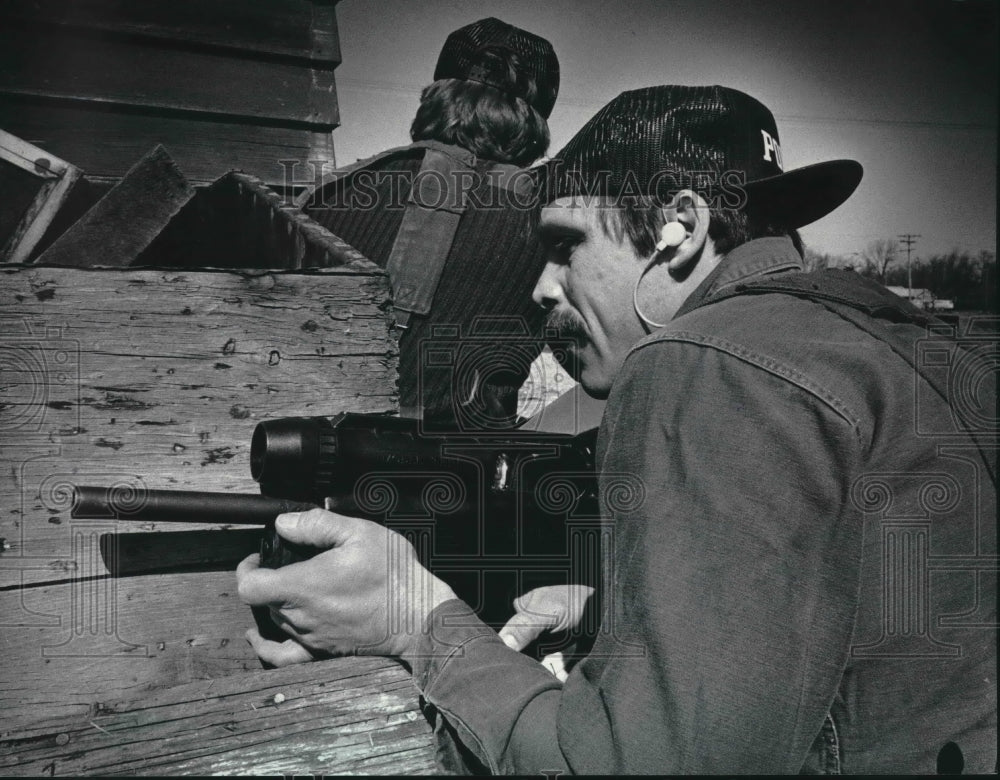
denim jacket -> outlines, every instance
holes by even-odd
[[[963,430],[977,425],[995,435],[995,378],[976,369],[975,354],[988,340],[969,332],[964,353],[950,340],[908,325],[895,326],[910,339],[922,370],[941,372],[956,395],[947,404],[888,346],[816,302],[777,294],[739,296],[697,309],[706,298],[748,279],[799,269],[798,257],[788,239],[759,239],[732,251],[694,293],[673,321],[634,346],[612,388],[600,430],[598,456],[606,528],[601,630],[592,650],[562,686],[531,660],[510,650],[458,600],[442,604],[430,617],[427,636],[410,662],[436,729],[446,766],[501,772],[563,770],[586,773],[876,773],[993,772],[996,768],[996,496],[987,465],[996,452],[971,441]]]

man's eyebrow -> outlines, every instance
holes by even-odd
[[[573,239],[582,240],[586,237],[584,231],[576,227],[568,225],[556,223],[541,224],[538,228],[538,235],[540,240],[545,244],[552,244],[559,240],[568,238]]]

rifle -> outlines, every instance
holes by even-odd
[[[376,521],[400,531],[414,542],[422,562],[451,585],[458,595],[473,605],[487,622],[501,625],[514,597],[538,585],[588,581],[599,571],[593,544],[588,544],[590,562],[575,561],[570,527],[595,528],[598,516],[594,453],[596,429],[577,435],[511,430],[448,434],[423,432],[419,420],[345,412],[332,417],[290,417],[261,422],[254,428],[250,450],[251,476],[260,484],[261,495],[188,491],[144,490],[122,497],[109,487],[76,486],[72,518],[265,526],[260,546],[262,566],[275,568],[310,557],[322,550],[283,541],[273,528],[276,515],[321,506],[329,498],[335,511]],[[485,593],[498,575],[509,580],[501,592]]]

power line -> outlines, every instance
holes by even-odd
[[[912,282],[911,259],[911,248],[916,243],[916,239],[921,237],[920,234],[900,234],[896,237],[905,245],[907,253],[908,290],[908,297],[912,296]]]
[[[911,119],[893,119],[854,117],[830,117],[787,115],[775,115],[777,120],[781,122],[828,125],[833,124],[853,124],[876,125],[956,131],[996,132],[996,126],[986,123],[966,123]]]

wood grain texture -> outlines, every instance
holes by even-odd
[[[78,0],[68,3],[63,0],[10,0],[0,6],[0,18],[71,30],[126,36],[136,36],[236,50],[243,52],[319,61],[330,66],[339,63],[341,59],[333,2],[319,0],[269,0],[265,3],[247,3],[242,0],[146,0],[136,3],[123,3],[118,0]]]
[[[0,738],[0,772],[19,775],[318,774],[425,774],[435,772],[430,727],[417,708],[416,693],[406,671],[386,659],[353,658],[332,660],[275,670],[264,670],[196,681],[148,693],[139,699],[104,698],[87,712],[42,718],[29,725],[5,726]]]
[[[194,195],[195,191],[180,172],[162,145],[157,145],[134,165],[117,185],[86,213],[37,259],[38,264],[77,266],[100,266],[123,267],[133,265],[139,255],[162,231],[174,216]]]
[[[152,116],[102,105],[62,105],[0,95],[0,112],[4,128],[75,164],[90,176],[119,178],[138,159],[155,144],[162,143],[185,176],[194,183],[209,183],[234,168],[252,174],[273,185],[284,185],[285,168],[280,161],[299,162],[299,177],[310,159],[333,167],[335,158],[332,133],[327,129],[314,130],[242,124],[215,117]]]
[[[0,591],[0,646],[5,660],[0,670],[0,698],[3,702],[5,730],[62,715],[85,716],[109,699],[140,698],[149,692],[201,679],[209,679],[261,668],[243,634],[254,623],[249,609],[237,600],[235,574],[231,571],[182,573],[88,580],[82,577],[62,584]]]
[[[0,535],[12,549],[0,554],[0,587],[106,573],[101,562],[72,549],[78,532],[95,533],[88,524],[69,520],[67,484],[140,484],[152,488],[259,492],[249,473],[249,442],[256,422],[271,417],[333,414],[345,410],[380,412],[394,410],[397,354],[387,320],[388,293],[386,276],[371,263],[365,271],[335,268],[313,273],[78,270],[61,268],[6,268],[0,271],[0,362],[4,368],[0,397]]]
[[[333,71],[278,61],[247,59],[209,50],[175,48],[144,41],[90,38],[32,27],[26,31],[13,24],[0,28],[0,93],[33,96],[75,103],[93,103],[251,119],[266,124],[316,125],[315,129],[332,130],[339,122]]]

